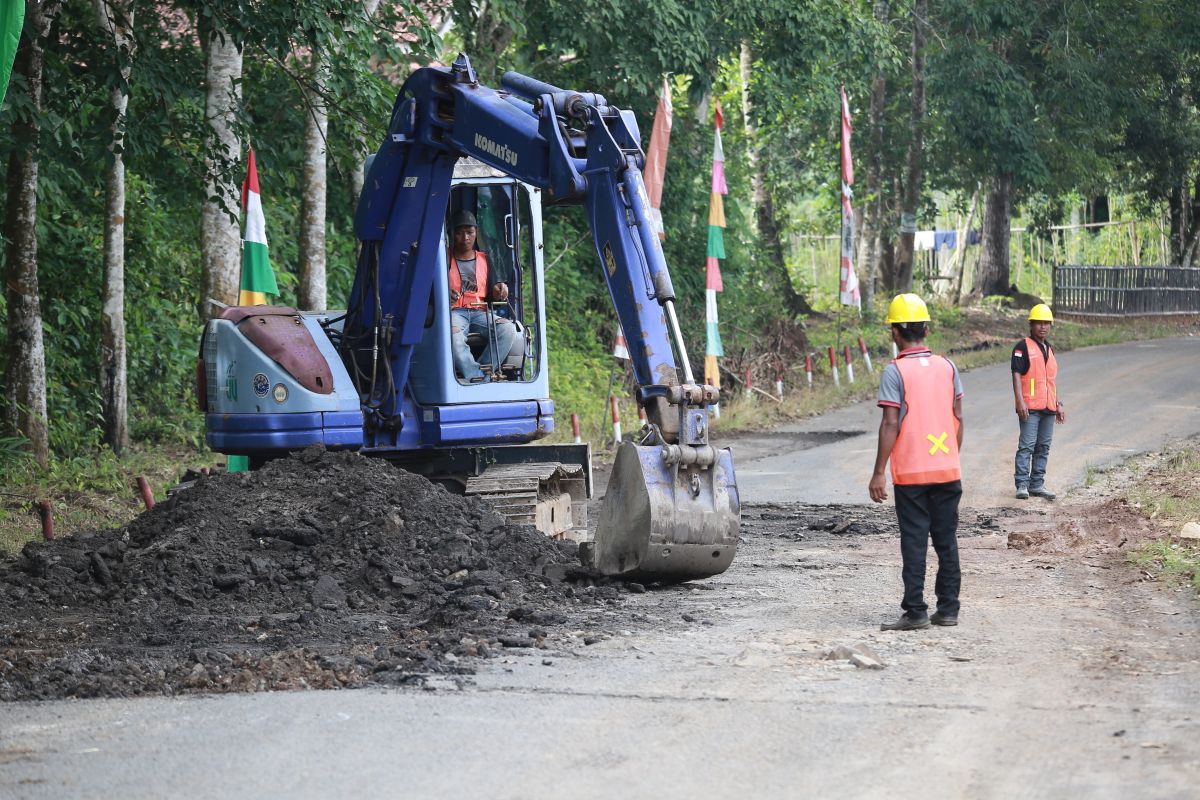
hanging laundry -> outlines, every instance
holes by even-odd
[[[934,236],[934,244],[933,249],[939,251],[944,248],[954,250],[957,245],[957,230],[936,230]]]
[[[935,232],[931,230],[919,230],[915,233],[914,246],[915,251],[930,250],[934,249],[934,240]]]
[[[967,233],[967,246],[978,245],[982,242],[981,232],[977,229],[970,229]]]

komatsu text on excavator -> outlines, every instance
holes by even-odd
[[[483,496],[510,519],[534,524],[547,535],[578,540],[584,564],[604,574],[674,581],[710,576],[725,571],[737,550],[740,505],[731,454],[708,443],[708,409],[718,392],[693,378],[676,315],[672,282],[649,214],[638,129],[632,113],[609,105],[602,95],[567,91],[510,71],[496,90],[480,85],[466,57],[460,55],[450,68],[421,68],[408,77],[396,101],[385,139],[368,164],[366,182],[354,216],[360,255],[344,313],[263,306],[226,308],[206,326],[201,346],[201,392],[210,447],[222,453],[250,455],[252,466],[316,443],[382,457],[458,491]],[[621,442],[594,532],[589,532],[586,508],[592,481],[589,445],[535,443],[554,432],[554,403],[550,400],[545,319],[554,301],[543,293],[542,204],[581,204],[592,232],[597,256],[631,354],[638,401],[649,421],[633,441]],[[463,278],[455,269],[454,219],[471,220],[491,283],[505,283],[506,297],[480,302],[484,329],[466,337],[480,374],[463,375],[460,331],[450,307],[460,298]]]

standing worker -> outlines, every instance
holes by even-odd
[[[1065,423],[1064,405],[1057,396],[1056,381],[1058,369],[1052,346],[1046,341],[1054,320],[1051,310],[1046,304],[1036,304],[1029,312],[1029,336],[1016,344],[1012,352],[1011,366],[1016,413],[1019,419],[1020,431],[1015,460],[1016,499],[1028,499],[1031,495],[1054,500],[1057,494],[1044,486],[1044,481],[1054,424]]]
[[[890,458],[900,536],[904,590],[903,613],[896,622],[882,624],[881,630],[917,630],[933,625],[957,626],[961,577],[956,537],[959,504],[962,492],[959,453],[962,441],[961,381],[956,366],[944,357],[934,355],[924,344],[930,318],[926,305],[916,294],[900,294],[889,305],[887,320],[899,355],[882,371],[878,404],[882,409],[876,462],[869,486],[870,499],[881,504],[887,497],[884,469]],[[936,581],[937,611],[930,617],[923,595],[928,543],[931,538],[938,558]]]

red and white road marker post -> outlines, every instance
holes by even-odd
[[[43,540],[50,541],[55,538],[51,505],[50,501],[46,500],[41,500],[36,503],[36,507],[41,518]]]
[[[874,373],[873,364],[868,349],[862,336],[858,336],[858,340],[859,348],[869,372],[873,374]]]
[[[780,374],[776,374],[775,382],[776,392],[777,396],[782,400],[784,395],[783,384],[783,376]]]
[[[147,510],[153,509],[155,505],[155,500],[151,489],[147,480],[144,476],[138,476],[137,481],[137,486],[140,492],[143,501]]]
[[[833,346],[828,346],[828,356],[832,374],[835,386],[840,387],[840,378],[835,351]]]
[[[571,420],[574,443],[578,444],[582,443],[581,428],[579,417],[577,413],[571,413]]]
[[[813,357],[811,353],[805,355],[805,369],[808,387],[811,391],[813,387]]]
[[[617,399],[615,395],[610,395],[610,401],[614,446],[619,446],[622,440],[622,432]]]
[[[843,354],[849,383],[853,384],[855,379],[850,348],[849,344],[845,344]]]

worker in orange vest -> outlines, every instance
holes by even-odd
[[[496,315],[488,308],[488,301],[505,302],[510,298],[507,283],[499,282],[489,286],[489,262],[486,254],[477,248],[478,227],[475,215],[467,210],[460,210],[452,219],[453,244],[449,260],[448,281],[451,304],[451,319],[452,355],[456,371],[463,380],[472,383],[484,382],[489,377],[497,379],[503,378],[499,367],[520,335],[511,319]],[[477,362],[468,345],[468,333],[479,333],[487,338],[487,345]],[[486,366],[490,372],[486,377],[481,365]]]
[[[1011,359],[1011,366],[1016,413],[1021,426],[1015,460],[1016,498],[1021,499],[1037,496],[1049,500],[1054,500],[1057,494],[1045,486],[1044,481],[1054,424],[1064,423],[1066,418],[1063,402],[1058,398],[1056,382],[1058,368],[1053,349],[1047,338],[1053,323],[1053,314],[1047,304],[1036,304],[1029,313],[1029,335],[1014,346]]]
[[[887,498],[885,468],[890,460],[900,535],[904,592],[899,620],[881,625],[882,630],[917,630],[933,625],[953,626],[958,624],[961,577],[956,536],[959,504],[962,492],[959,453],[963,437],[961,401],[963,390],[956,366],[944,357],[935,355],[923,344],[929,329],[930,316],[925,303],[916,294],[900,294],[889,305],[887,320],[899,354],[882,372],[878,404],[882,409],[875,468],[868,487],[871,500],[881,503]],[[939,561],[935,585],[938,609],[930,616],[924,598],[927,547],[931,538]]]

